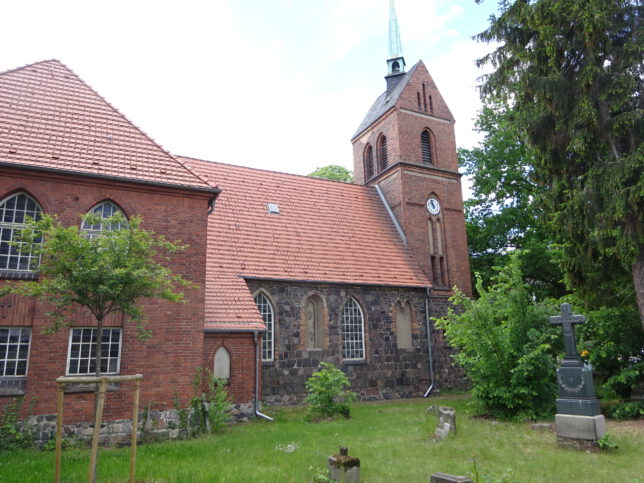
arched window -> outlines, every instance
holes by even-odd
[[[421,134],[421,142],[422,162],[426,164],[433,164],[431,138],[430,134],[428,130],[423,130]]]
[[[11,243],[17,239],[17,234],[26,226],[27,218],[31,218],[38,221],[42,215],[42,210],[36,201],[27,194],[20,192],[6,198],[0,202],[0,270],[21,271],[32,271],[36,269],[38,264],[38,256]]]
[[[81,226],[81,229],[85,234],[88,239],[92,239],[102,234],[103,231],[113,231],[127,228],[127,221],[116,223],[104,223],[94,220],[94,223],[84,219]],[[118,206],[108,200],[104,202],[100,203],[90,210],[90,213],[96,215],[100,218],[105,219],[109,218],[119,213],[122,215],[125,221],[125,216]]]
[[[230,379],[231,369],[231,359],[229,351],[225,347],[221,346],[216,352],[214,357],[214,361],[213,376],[216,378],[226,379]]]
[[[256,304],[264,322],[267,330],[262,339],[262,361],[272,361],[274,356],[274,309],[269,299],[264,294],[260,292],[253,298]]]
[[[380,172],[386,169],[388,165],[388,159],[387,140],[386,136],[382,135],[378,141],[378,154]]]
[[[373,150],[372,145],[368,144],[365,150],[364,160],[365,168],[365,180],[370,179],[374,174],[374,167]]]
[[[325,345],[324,328],[324,305],[320,296],[316,295],[312,295],[306,299],[304,308],[305,326],[305,347],[307,350],[316,349],[323,349]]]
[[[412,348],[412,337],[411,314],[411,306],[409,302],[403,304],[400,302],[396,302],[394,316],[396,326],[397,346],[399,348]]]
[[[348,360],[359,360],[365,358],[364,339],[364,319],[362,309],[355,299],[350,298],[344,306],[342,310],[341,325],[341,335],[343,347],[343,359]]]

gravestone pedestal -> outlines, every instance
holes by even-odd
[[[592,370],[590,366],[584,366],[580,367],[560,367],[557,371],[557,380],[559,391],[559,397],[556,401],[557,413],[586,416],[595,416],[601,414],[598,400],[595,396],[592,374]]]

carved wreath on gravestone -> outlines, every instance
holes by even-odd
[[[575,393],[579,392],[584,386],[585,384],[585,380],[582,375],[579,377],[580,381],[578,385],[574,386],[569,386],[566,384],[561,376],[561,374],[557,374],[557,378],[558,382],[562,388],[569,392]],[[574,381],[573,377],[570,377],[571,381]]]

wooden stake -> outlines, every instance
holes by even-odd
[[[90,463],[88,477],[88,483],[96,483],[96,469],[98,453],[99,435],[105,399],[108,379],[107,377],[101,377],[97,405],[96,413],[90,458]]]
[[[131,452],[130,463],[130,483],[135,483],[136,462],[137,442],[138,419],[140,386],[140,379],[136,379],[135,382],[133,406],[132,427]]]
[[[55,475],[54,482],[59,483],[60,481],[61,458],[62,454],[62,436],[63,414],[64,391],[65,383],[58,383],[57,390],[57,415],[55,455]]]

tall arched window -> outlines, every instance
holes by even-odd
[[[31,218],[37,220],[42,216],[42,210],[36,201],[27,194],[22,192],[11,195],[0,202],[0,270],[19,271],[32,271],[36,269],[38,264],[38,256],[27,250],[12,244],[17,238],[17,234],[26,226],[27,218]]]
[[[386,169],[388,165],[388,159],[387,140],[386,136],[382,135],[378,141],[378,152],[379,168],[381,172]]]
[[[370,179],[374,174],[374,167],[373,150],[372,145],[368,144],[365,150],[364,158],[365,172],[365,180]]]
[[[274,357],[274,309],[268,297],[260,292],[253,298],[256,304],[264,322],[267,330],[262,339],[262,361],[272,361]]]
[[[343,349],[342,353],[345,360],[359,360],[365,358],[364,337],[364,319],[362,310],[360,306],[354,298],[350,298],[344,306],[342,310],[341,323],[341,333]]]
[[[430,134],[428,130],[423,130],[421,134],[421,142],[422,162],[425,164],[433,164],[432,147],[431,142],[431,138]]]
[[[104,231],[112,231],[119,230],[123,228],[127,228],[127,221],[116,223],[105,223],[96,221],[92,222],[84,219],[81,225],[81,229],[85,234],[88,239],[93,239],[100,235]],[[96,215],[100,218],[105,219],[109,218],[119,213],[122,215],[125,221],[125,216],[118,206],[112,202],[108,201],[100,203],[90,210],[90,213]]]

